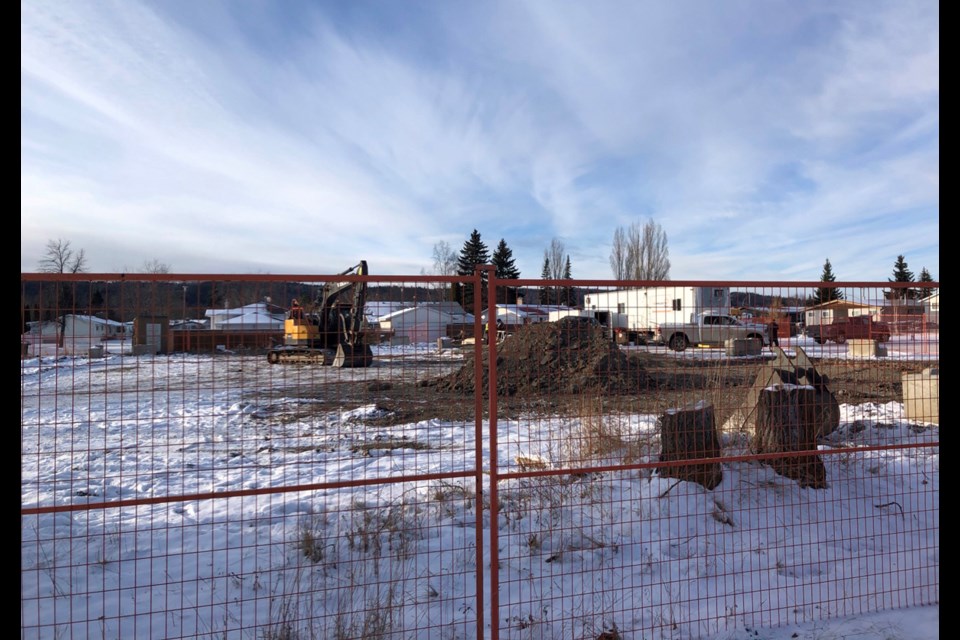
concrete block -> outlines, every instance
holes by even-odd
[[[939,424],[939,367],[930,367],[919,373],[902,373],[902,381],[903,399],[905,415],[908,420]]]
[[[88,348],[88,358],[100,358],[104,357],[104,350],[102,346],[97,346]]]
[[[848,355],[855,357],[882,357],[887,355],[886,347],[881,343],[875,340],[869,339],[850,339],[848,342]]]
[[[762,345],[759,340],[743,338],[732,338],[725,341],[725,352],[727,356],[753,356],[760,355],[762,351]]]

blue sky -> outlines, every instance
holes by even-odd
[[[614,229],[653,218],[668,232],[672,279],[816,280],[827,257],[839,281],[886,281],[900,253],[917,275],[924,266],[939,280],[939,4],[935,2],[819,1],[439,2],[138,2],[115,2],[21,2],[21,271],[35,271],[48,239],[62,238],[85,250],[91,272],[135,271],[154,258],[181,273],[329,274],[368,259],[372,273],[416,275],[432,268],[432,248],[442,240],[458,251],[474,228],[491,249],[504,237],[524,278],[539,278],[545,249],[555,237],[565,243],[575,277],[607,279]]]

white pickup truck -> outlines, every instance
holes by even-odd
[[[765,325],[744,323],[731,315],[711,313],[704,313],[694,316],[695,322],[679,324],[662,324],[658,326],[659,341],[675,351],[682,351],[691,345],[723,346],[730,339],[751,339],[759,341],[762,347],[769,344],[769,330]]]

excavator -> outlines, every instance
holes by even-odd
[[[295,298],[285,321],[283,344],[273,348],[266,354],[270,364],[320,364],[338,367],[369,367],[372,362],[372,350],[364,340],[363,329],[367,282],[327,282],[312,307],[303,309]],[[367,262],[362,261],[337,275],[368,275]]]

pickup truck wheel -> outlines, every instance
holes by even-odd
[[[837,333],[836,338],[836,342],[839,344],[844,344],[846,341],[846,337],[845,333],[841,331]]]
[[[685,336],[681,334],[676,334],[671,337],[668,344],[669,348],[675,351],[684,351],[687,346],[687,340]]]

